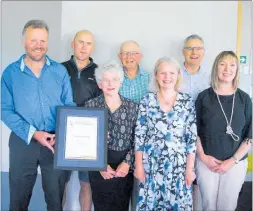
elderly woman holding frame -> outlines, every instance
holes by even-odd
[[[216,58],[212,67],[211,82],[211,87],[200,93],[196,101],[197,123],[198,132],[197,151],[198,156],[196,166],[197,179],[201,194],[203,209],[204,211],[217,210],[235,210],[237,205],[237,199],[246,175],[247,165],[247,154],[252,142],[252,103],[248,94],[238,88],[239,82],[239,62],[235,53],[231,51],[222,51]]]
[[[193,101],[189,95],[178,92],[181,78],[181,68],[177,61],[172,58],[165,57],[158,60],[155,66],[153,81],[154,87],[152,87],[152,92],[145,96],[140,103],[136,127],[135,140],[135,177],[141,182],[137,207],[138,211],[174,210],[187,211],[192,210],[192,183],[195,179],[194,164],[196,145],[197,134],[195,113],[195,109]]]
[[[133,175],[132,170],[134,159],[134,144],[133,140],[134,136],[134,131],[137,115],[137,104],[119,95],[118,92],[123,80],[124,74],[122,67],[115,61],[110,61],[95,70],[95,77],[99,87],[103,92],[103,94],[85,103],[85,107],[89,107],[108,108],[108,163],[106,171],[95,171],[89,172],[89,176],[91,187],[93,200],[95,211],[128,211],[129,203],[133,182]]]

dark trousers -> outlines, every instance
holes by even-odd
[[[42,186],[48,211],[59,211],[63,210],[62,205],[62,200],[64,191],[66,176],[66,172],[61,170],[55,170],[53,167],[53,162],[54,156],[52,152],[47,148],[39,144],[36,140],[32,139],[29,145],[28,145],[14,133],[12,132],[10,136],[9,143],[10,152],[9,153],[10,164],[9,169],[9,176],[10,198],[10,211],[27,211],[32,194],[32,191],[36,180],[37,174],[37,168],[39,164],[41,170],[42,182]]]
[[[129,211],[129,204],[133,183],[133,174],[129,173],[126,177],[121,177],[109,179],[105,180],[101,175],[100,172],[93,171],[89,172],[89,176],[92,193],[92,198],[94,205],[94,211]],[[126,155],[127,151],[118,151],[108,150],[108,163],[112,168],[116,170],[118,165],[123,161]]]

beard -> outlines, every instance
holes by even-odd
[[[37,48],[29,50],[26,47],[26,53],[27,57],[28,57],[33,61],[38,62],[44,60],[47,52],[47,49],[45,48]],[[37,50],[41,50],[41,52],[39,53],[34,52]]]

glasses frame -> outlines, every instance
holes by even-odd
[[[195,51],[193,50],[199,51],[204,50],[204,47],[188,47],[186,46],[182,49],[189,51]]]
[[[125,52],[120,52],[120,55],[123,56],[136,56],[140,54],[140,52],[134,51],[123,51]]]

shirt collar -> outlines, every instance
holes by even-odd
[[[126,107],[127,105],[126,99],[121,95],[119,93],[120,98],[122,102],[121,106],[119,107]],[[105,101],[105,97],[104,94],[101,94],[99,97],[101,98],[104,105],[104,107],[109,109]]]
[[[25,68],[25,64],[24,59],[26,55],[27,54],[25,54],[21,56],[20,61],[20,70],[23,72]],[[52,64],[50,62],[50,60],[48,56],[44,57],[46,58],[46,65],[50,66],[48,65]]]
[[[196,73],[192,73],[188,72],[188,71],[185,67],[183,63],[183,71],[189,75],[196,75],[202,73],[202,71],[203,71],[201,66],[200,66],[198,71]]]
[[[141,65],[138,65],[138,70],[137,74],[135,78],[141,75],[144,75],[145,74],[144,70],[139,66]],[[127,74],[125,72],[127,71],[124,67],[124,75],[127,79],[128,78]]]
[[[89,64],[82,69],[83,70],[87,68],[88,68],[93,65],[93,60],[90,56],[89,59]],[[75,66],[78,71],[78,69],[77,63],[74,57],[74,55],[72,55],[70,60],[72,61],[72,62]]]

